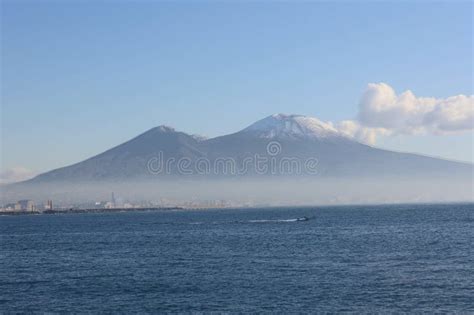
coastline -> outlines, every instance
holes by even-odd
[[[143,207],[139,208],[116,208],[108,209],[100,208],[78,209],[71,209],[59,210],[59,209],[40,211],[4,211],[0,212],[0,216],[3,215],[40,215],[47,214],[45,215],[58,214],[68,214],[91,213],[109,213],[124,212],[155,211],[178,210],[183,210],[186,208],[180,207]]]

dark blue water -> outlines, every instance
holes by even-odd
[[[105,312],[222,312],[318,312],[455,311],[474,312],[474,205],[450,205],[321,207],[313,208],[191,211],[20,216],[0,216],[0,311]],[[305,215],[315,218],[306,222],[295,222],[290,220]]]

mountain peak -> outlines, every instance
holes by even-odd
[[[176,130],[172,127],[165,125],[160,125],[152,129],[156,130],[155,131],[163,132],[167,133],[165,132],[176,132]]]
[[[208,138],[207,137],[197,134],[189,134],[185,132],[179,131],[172,127],[165,125],[161,125],[157,126],[150,129],[144,133],[139,136],[148,136],[155,137],[159,135],[163,136],[169,136],[178,135],[190,137],[199,142],[204,141]]]
[[[316,118],[300,115],[291,114],[291,115],[278,113],[280,114],[274,114],[267,117],[256,122],[243,130],[245,132],[250,132],[257,133],[259,137],[266,138],[284,137],[288,138],[326,138],[332,136],[341,136],[341,134],[330,124],[323,122]]]

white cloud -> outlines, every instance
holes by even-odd
[[[29,179],[35,176],[37,174],[36,173],[26,168],[22,167],[14,167],[1,172],[0,173],[0,184],[4,184],[17,182]]]
[[[365,127],[389,129],[397,133],[413,134],[420,133],[437,133],[439,134],[451,132],[470,130],[474,129],[474,96],[469,96],[461,95],[449,97],[445,99],[440,99],[429,97],[417,97],[409,90],[397,96],[392,87],[384,83],[373,83],[368,85],[367,89],[360,100],[359,108],[358,121]]]
[[[369,144],[375,144],[378,136],[386,135],[390,135],[391,131],[387,129],[383,128],[368,128],[360,125],[360,123],[354,120],[346,120],[336,123],[335,127],[341,132],[354,138],[361,142]]]
[[[443,134],[466,131],[474,129],[474,96],[459,95],[441,99],[430,97],[417,97],[409,90],[397,95],[392,87],[384,83],[370,83],[362,96],[359,105],[357,120],[347,120],[335,124],[339,130],[346,133],[363,142],[374,144],[378,136],[383,136],[401,134]]]

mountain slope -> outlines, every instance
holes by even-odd
[[[150,175],[147,166],[148,161],[152,158],[158,157],[161,151],[164,159],[190,157],[194,159],[203,155],[198,148],[199,139],[182,132],[177,132],[172,128],[164,126],[160,126],[151,129],[144,133],[124,143],[91,158],[73,165],[61,168],[45,173],[39,175],[30,181],[32,182],[53,181],[99,180],[117,179],[141,177],[145,177]]]

